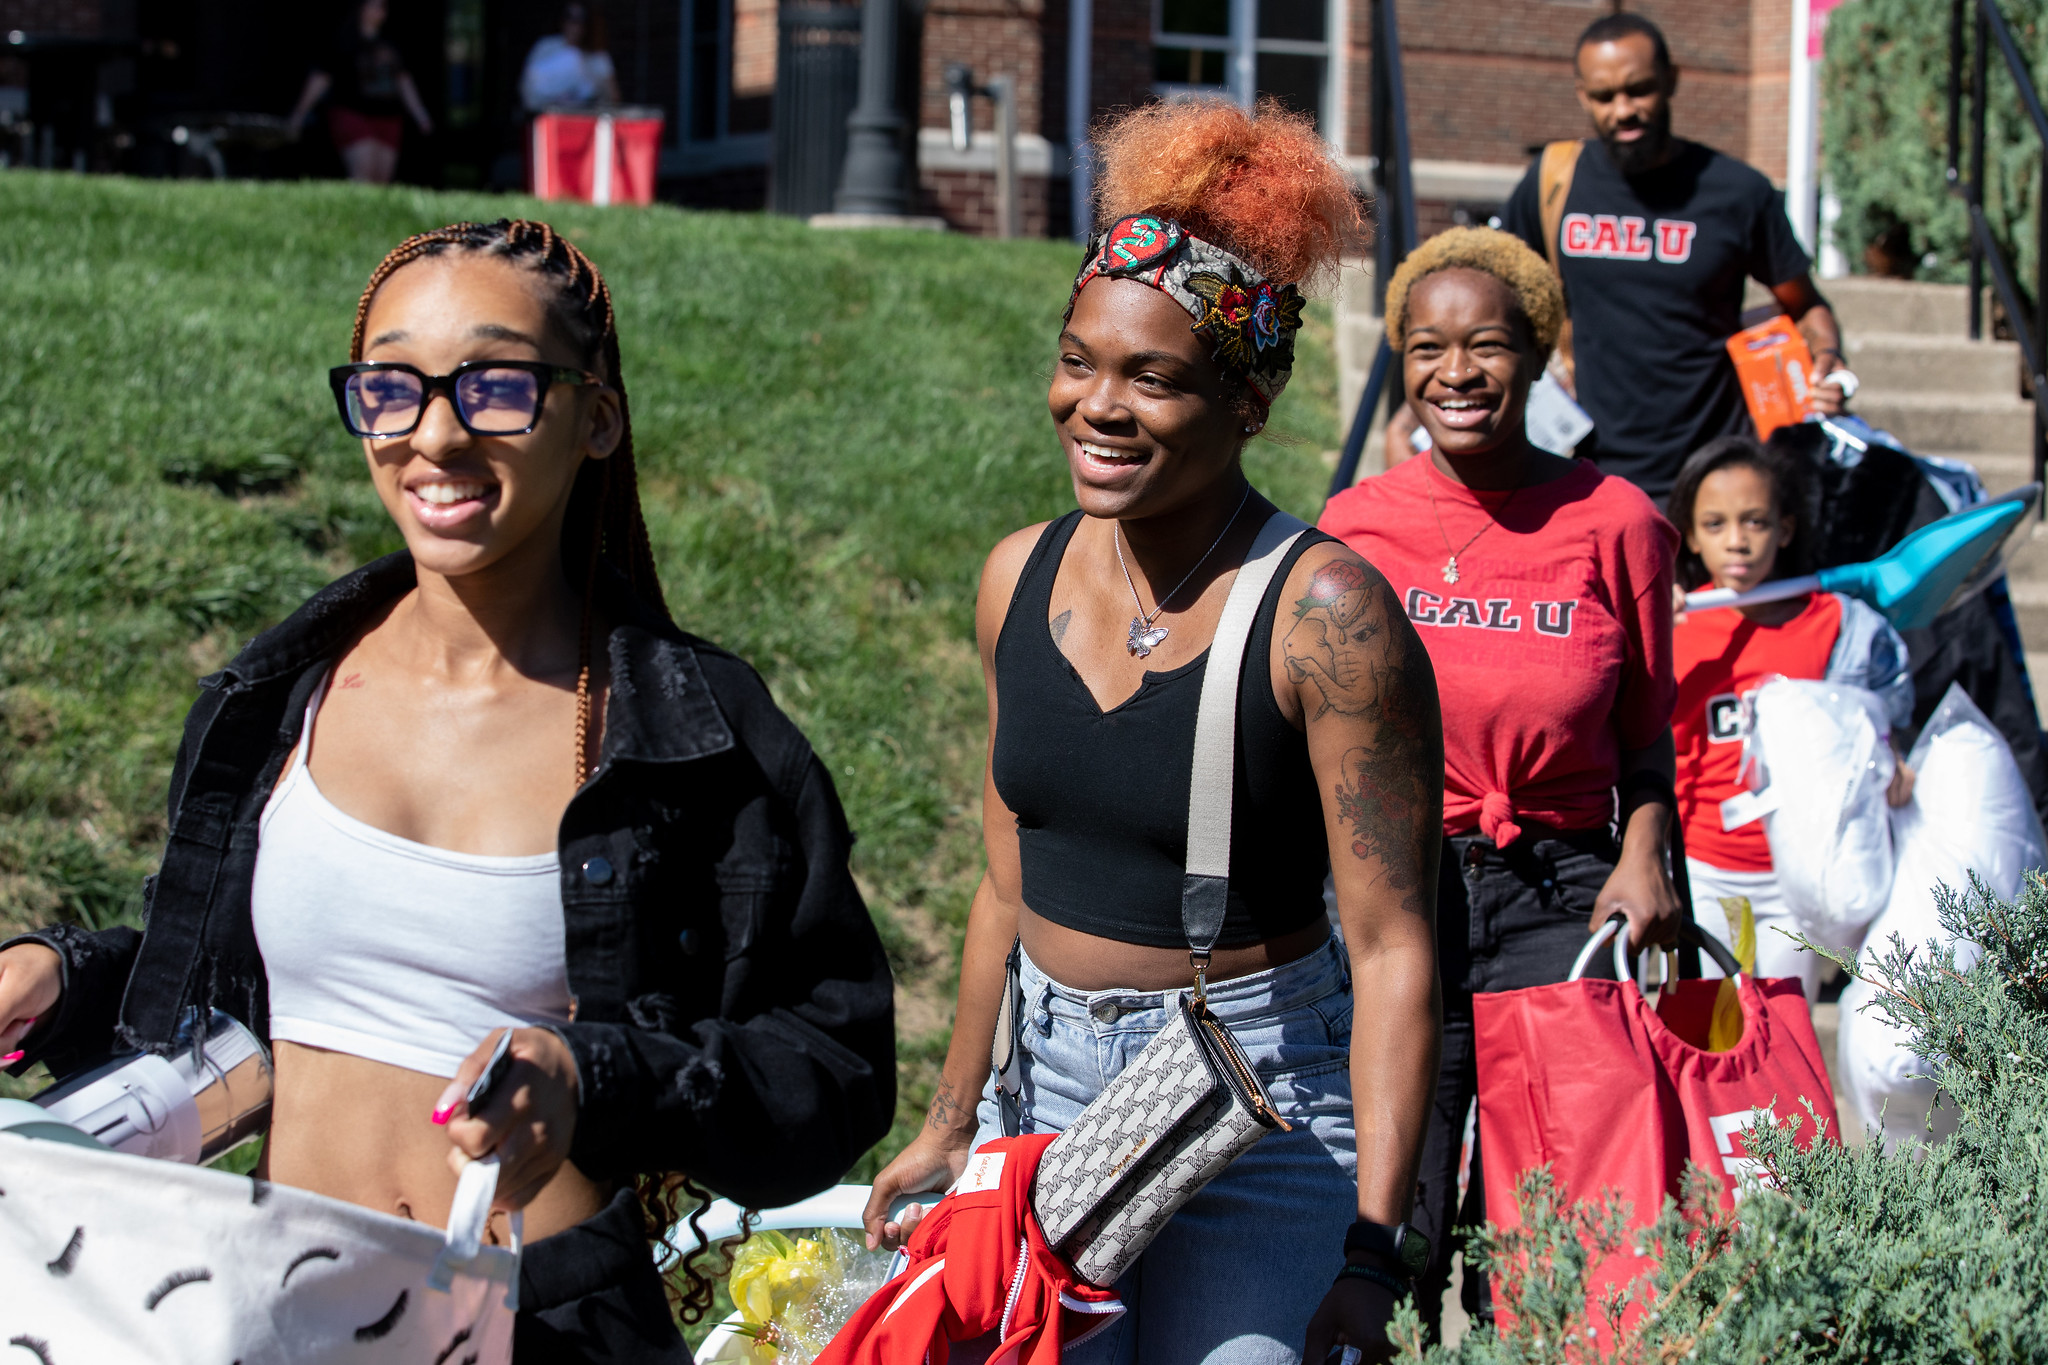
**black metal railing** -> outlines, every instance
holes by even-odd
[[[1375,304],[1383,316],[1386,284],[1396,266],[1418,243],[1404,79],[1394,0],[1373,0],[1371,28],[1370,111],[1375,240]],[[1383,332],[1328,493],[1330,497],[1353,485],[1376,410],[1384,398],[1390,415],[1403,397],[1389,346]]]
[[[2048,119],[2031,73],[1996,0],[1951,0],[1948,103],[1947,182],[1967,205],[1971,231],[1969,261],[1969,336],[1974,341],[1983,338],[1982,297],[1986,268],[2021,350],[2035,409],[2033,429],[2033,479],[2040,482],[2048,468],[2048,360],[2048,306],[2043,305],[2043,281],[2048,278],[2048,213],[2041,210],[2040,195],[2048,190]],[[1990,50],[1997,46],[2041,144],[2041,181],[2036,194],[2036,255],[2032,305],[2022,297],[2015,271],[1993,231],[1983,206]],[[1964,100],[1963,63],[1967,51],[1970,61],[1968,175],[1962,169]],[[1965,8],[1975,11],[1970,43],[1965,42]]]

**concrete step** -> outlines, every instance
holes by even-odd
[[[1968,335],[1967,286],[1852,276],[1816,282],[1832,307],[1845,336],[1852,337],[1861,334],[1906,333],[1964,338]],[[1746,287],[1744,308],[1753,308],[1772,299],[1768,290],[1752,281]]]
[[[1902,333],[1963,338],[1968,334],[1967,286],[1880,279],[1864,275],[1815,282],[1834,310],[1844,335]],[[1772,300],[1770,291],[1752,280],[1745,286],[1744,309],[1754,308]]]
[[[1371,257],[1359,259],[1345,259],[1340,264],[1336,312],[1340,317],[1353,315],[1371,318],[1373,314],[1375,295],[1375,263]]]
[[[1909,450],[1963,450],[1997,456],[2021,455],[2031,451],[2032,404],[2008,395],[1958,396],[1875,391],[1874,387],[1859,393],[1852,409],[1875,428],[1891,431]]]
[[[1853,276],[1819,283],[1822,292],[1828,299],[1845,336],[1886,333],[1908,333],[1966,338],[1968,333],[1968,293],[1967,286]]]
[[[2023,642],[2038,648],[2048,647],[2048,529],[2037,522],[2028,533],[2008,547],[2006,566],[2009,591]],[[2030,661],[2029,676],[2037,676],[2048,685],[2048,672],[2036,675]]]
[[[2013,455],[1972,452],[1918,451],[1917,453],[1935,455],[1972,464],[1983,481],[1989,494],[1994,497],[2018,488],[2033,478],[2031,454]]]
[[[1965,396],[2019,397],[2019,348],[2016,342],[1972,342],[1961,336],[1934,336],[1911,333],[1848,333],[1844,342],[1847,362],[1864,386],[1862,393],[1873,398],[1881,395],[1937,393]]]
[[[2048,640],[2048,585],[2011,583],[2011,590],[2015,615],[2023,643],[2031,644]],[[2038,686],[2048,684],[2048,673],[2037,673],[2030,659],[2029,668],[2030,677],[2039,678]]]

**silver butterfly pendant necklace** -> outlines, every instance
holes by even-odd
[[[1204,554],[1174,587],[1160,597],[1152,610],[1147,613],[1121,548],[1121,522],[1117,522],[1113,530],[1113,539],[1119,564],[1130,588],[1139,613],[1130,623],[1127,648],[1131,656],[1145,658],[1166,639],[1170,632],[1169,628],[1152,624],[1179,590],[1188,582],[1220,545],[1229,532],[1248,501],[1251,489],[1248,482],[1244,494],[1222,531]]]

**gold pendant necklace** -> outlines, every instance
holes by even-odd
[[[1426,490],[1441,539],[1447,552],[1447,559],[1441,570],[1444,583],[1454,585],[1460,581],[1461,572],[1458,566],[1458,556],[1464,553],[1474,542],[1497,524],[1496,512],[1488,512],[1482,503],[1479,508],[1488,518],[1487,523],[1453,551],[1443,525],[1433,491]],[[1503,501],[1498,510],[1503,512],[1523,485],[1518,483]]]

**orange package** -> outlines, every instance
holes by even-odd
[[[1803,420],[1814,381],[1812,356],[1806,343],[1788,317],[1780,314],[1730,337],[1726,343],[1759,440],[1767,438],[1776,428]]]

